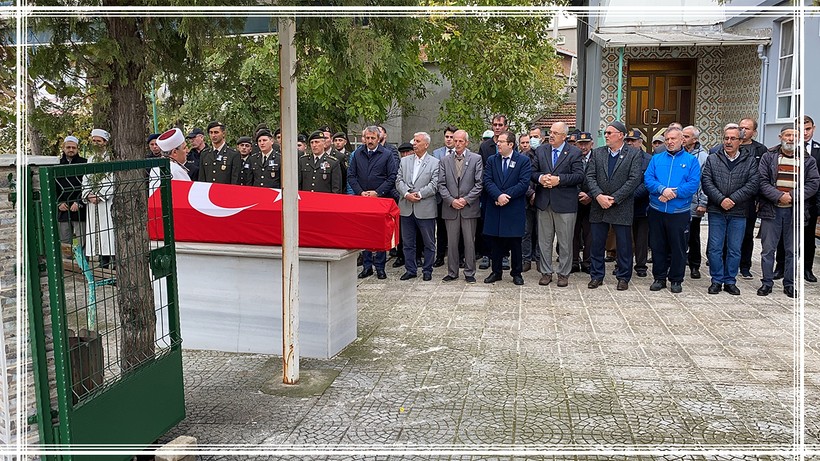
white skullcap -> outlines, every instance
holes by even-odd
[[[110,134],[106,131],[101,129],[93,129],[91,132],[91,136],[93,137],[95,136],[103,138],[108,142],[110,138]]]
[[[64,140],[64,143],[68,142],[72,142],[76,144],[79,144],[79,141],[77,137],[70,135],[68,136],[66,136]]]
[[[173,128],[161,134],[157,140],[157,144],[163,152],[169,152],[185,143],[185,137],[179,128]]]
[[[491,138],[494,136],[494,132],[490,130],[487,130],[483,133],[482,138],[485,138],[483,139]]]

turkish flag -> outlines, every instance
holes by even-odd
[[[281,190],[257,187],[171,180],[173,210],[175,241],[264,245],[282,245],[282,211]],[[299,247],[310,247],[385,251],[397,246],[399,232],[399,208],[392,199],[363,197],[339,194],[299,191]],[[149,198],[149,239],[163,240],[161,212],[161,192],[158,188]]]

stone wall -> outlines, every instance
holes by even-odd
[[[38,425],[26,423],[27,418],[36,413],[36,397],[34,391],[33,363],[29,346],[29,328],[26,307],[17,296],[18,289],[25,290],[25,278],[23,261],[17,261],[17,245],[19,210],[16,205],[22,203],[25,196],[25,178],[19,177],[14,156],[0,156],[0,334],[2,341],[0,348],[0,364],[5,371],[0,387],[0,443],[9,446],[39,443]],[[58,159],[54,157],[29,157],[27,160],[33,172],[33,186],[39,190],[39,178],[36,165],[56,164]],[[13,203],[9,201],[10,189],[8,174],[13,172],[13,179],[16,183],[17,201]],[[47,342],[51,323],[47,298],[43,298]],[[53,345],[49,343],[47,348],[49,368],[53,370]],[[48,294],[47,278],[41,273],[40,284],[43,294]],[[22,440],[17,440],[18,421],[23,421]],[[53,403],[56,396],[52,393],[55,386],[54,376],[49,377]],[[22,393],[22,402],[16,400],[19,387]],[[22,363],[17,360],[18,351],[21,346]],[[17,337],[18,322],[23,336]]]

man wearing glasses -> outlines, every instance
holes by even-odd
[[[709,155],[703,166],[701,178],[702,189],[707,197],[708,225],[708,237],[707,254],[712,282],[708,289],[708,294],[719,294],[721,290],[734,295],[739,295],[740,291],[736,284],[740,261],[740,253],[750,202],[754,203],[759,188],[759,178],[756,161],[752,153],[740,149],[741,137],[741,130],[735,127],[725,128],[723,138],[724,148],[716,154]]]
[[[492,283],[502,279],[502,255],[511,252],[511,275],[515,285],[523,285],[522,268],[522,238],[524,233],[525,221],[526,192],[530,181],[531,165],[529,158],[515,151],[515,135],[511,132],[507,131],[499,134],[497,138],[498,153],[491,156],[487,162],[483,181],[486,192],[486,208],[483,230],[486,237],[492,238],[492,271],[483,282]]]
[[[589,190],[588,194],[592,199],[592,207],[590,211],[590,224],[592,241],[590,255],[591,263],[589,288],[593,289],[602,285],[605,273],[604,260],[604,249],[609,227],[613,226],[616,237],[616,246],[618,270],[616,274],[618,290],[627,290],[631,278],[633,251],[631,227],[634,213],[634,193],[641,181],[642,159],[637,150],[625,144],[624,139],[627,131],[622,122],[614,121],[607,126],[604,133],[606,145],[593,150],[586,170],[586,180]]]
[[[486,172],[488,159],[493,155],[498,154],[497,140],[499,135],[508,130],[509,124],[506,116],[501,114],[495,114],[492,119],[492,127],[493,137],[485,140],[481,143],[478,153],[481,155],[485,172]],[[478,269],[488,269],[490,265],[490,255],[492,252],[491,243],[492,239],[484,239],[480,229],[483,229],[483,222],[488,203],[487,191],[486,186],[482,194],[481,217],[478,224],[478,234],[476,237],[476,252],[483,257]]]

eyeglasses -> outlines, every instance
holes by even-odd
[[[604,134],[607,135],[612,135],[618,133],[618,131],[605,131]]]
[[[723,137],[724,141],[736,141],[741,139],[737,137]]]

